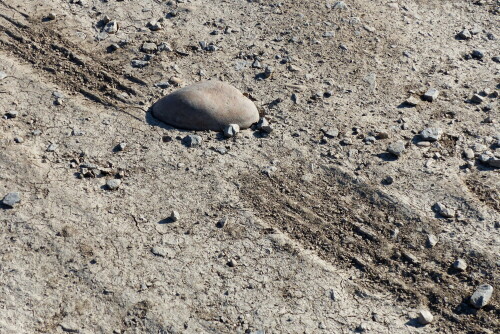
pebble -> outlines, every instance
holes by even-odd
[[[400,157],[404,151],[405,149],[405,143],[402,141],[398,141],[393,143],[392,143],[387,147],[387,151],[392,154],[398,157]]]
[[[321,130],[324,134],[326,137],[331,138],[336,138],[339,134],[339,130],[336,128],[322,128]]]
[[[119,151],[124,151],[127,145],[126,143],[122,142],[123,143],[119,143],[116,147],[116,150]]]
[[[55,20],[56,18],[56,14],[52,12],[48,14],[47,17],[48,20]]]
[[[484,58],[485,55],[483,50],[476,49],[472,51],[471,56],[476,59],[480,60]]]
[[[15,143],[23,143],[24,141],[25,140],[21,137],[15,137],[14,140]]]
[[[248,128],[259,120],[259,114],[257,108],[253,102],[245,96],[237,89],[227,83],[215,80],[198,82],[180,89],[162,98],[154,104],[152,113],[154,117],[168,124],[179,128],[193,130],[205,130],[222,131],[227,124],[237,124],[242,129]]]
[[[466,159],[474,159],[475,155],[474,156],[474,151],[470,148],[464,150],[463,154]]]
[[[0,72],[0,80],[2,80],[7,77],[7,74],[5,72],[1,71]]]
[[[484,97],[482,97],[482,96],[478,94],[474,94],[470,100],[473,103],[478,104],[482,104],[480,103],[484,102]]]
[[[406,99],[405,103],[410,106],[415,106],[419,104],[420,103],[420,99],[417,98],[413,96],[410,96],[410,97]]]
[[[465,29],[463,30],[457,34],[457,37],[461,39],[468,39],[472,38],[472,35],[468,29]]]
[[[487,162],[491,167],[500,168],[500,159],[492,158],[490,158]]]
[[[135,68],[141,68],[145,67],[149,65],[149,62],[147,61],[141,60],[137,60],[135,59],[131,61],[131,66]]]
[[[261,131],[262,132],[270,134],[273,130],[268,121],[265,117],[262,117],[257,124],[257,129]]]
[[[186,135],[188,136],[184,137],[182,141],[186,146],[191,147],[197,147],[201,146],[203,140],[201,136],[197,135]]]
[[[166,248],[160,247],[155,247],[151,248],[151,253],[157,256],[163,257],[167,257],[168,253],[168,250]]]
[[[426,101],[430,102],[434,102],[438,97],[440,93],[439,91],[433,88],[431,88],[423,95],[423,99]]]
[[[21,201],[20,193],[18,192],[13,192],[6,194],[1,202],[5,205],[12,208]]]
[[[436,212],[442,216],[446,218],[451,218],[455,217],[455,213],[456,214],[454,210],[446,207],[445,205],[439,202],[436,202],[433,207]]]
[[[229,217],[225,217],[221,219],[217,222],[216,227],[221,228],[222,228],[228,224],[229,222],[230,224],[230,219]]]
[[[275,166],[269,166],[265,168],[262,171],[262,173],[268,176],[269,177],[270,177],[277,171],[277,167]]]
[[[232,259],[228,261],[227,265],[230,267],[236,267],[238,264],[236,260],[234,259]]]
[[[433,320],[433,315],[427,310],[420,310],[418,313],[418,320],[420,324],[425,325],[426,325],[432,322]]]
[[[471,297],[470,300],[471,305],[479,309],[487,305],[492,297],[493,291],[494,290],[492,286],[488,284],[484,284],[479,286]]]
[[[225,137],[228,138],[236,136],[240,131],[240,128],[238,124],[230,124],[225,127],[223,132]]]
[[[109,34],[115,34],[118,30],[118,23],[114,20],[107,23],[104,28],[104,31]]]
[[[168,52],[174,51],[173,50],[173,49],[169,43],[164,42],[159,45],[158,46],[158,51],[163,52],[163,51]]]
[[[434,128],[430,127],[423,130],[420,134],[421,139],[427,141],[437,141],[440,139],[443,132],[441,128]]]
[[[174,210],[173,212],[172,210],[170,217],[171,221],[176,222],[180,219],[180,215],[179,212],[178,212]]]
[[[347,8],[347,7],[346,3],[342,1],[340,1],[336,2],[333,6],[333,9],[340,10],[348,9]]]
[[[12,110],[8,111],[7,111],[6,115],[5,113],[6,118],[10,119],[11,118],[16,118],[18,115],[18,111]]]
[[[52,152],[56,151],[59,145],[55,143],[51,143],[47,148],[46,151],[48,152]]]
[[[161,23],[157,22],[149,22],[148,25],[149,29],[153,31],[158,31],[162,29],[162,27]]]
[[[458,258],[453,264],[453,268],[460,271],[465,271],[467,268],[467,264],[465,260]]]
[[[119,188],[121,184],[121,180],[119,179],[110,179],[108,180],[107,180],[106,184],[109,190],[115,190]]]
[[[432,248],[433,247],[438,243],[438,237],[432,234],[429,234],[427,237],[427,243],[428,247]]]
[[[157,44],[149,42],[146,42],[142,45],[141,50],[144,52],[148,53],[152,53],[158,50]]]

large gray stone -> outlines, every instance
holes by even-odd
[[[483,307],[487,305],[492,297],[493,291],[494,290],[492,286],[488,284],[484,284],[479,286],[471,297],[470,300],[471,305],[478,309]]]
[[[254,123],[259,122],[259,114],[257,109],[253,102],[247,98],[238,90],[232,86],[226,83],[218,81],[202,81],[180,89],[164,97],[155,103],[152,110],[153,116],[159,120],[178,128],[193,130],[210,130],[219,131],[229,124],[238,124],[242,129],[250,127]]]

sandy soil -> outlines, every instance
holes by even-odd
[[[0,207],[0,333],[495,333],[500,331],[499,276],[500,170],[481,161],[481,153],[500,159],[499,98],[500,50],[499,1],[415,1],[349,0],[343,10],[332,1],[203,0],[181,1],[0,0],[0,85],[0,184],[0,199],[9,192],[20,192],[22,201],[13,208]],[[201,148],[186,148],[181,139],[192,132],[175,129],[153,119],[149,110],[156,100],[181,86],[207,79],[225,80],[253,98],[275,129],[268,137],[249,129],[228,140],[216,132],[196,132],[204,138]],[[489,304],[478,311],[468,301],[478,285],[488,283],[496,289]],[[418,133],[429,126],[443,129],[441,140],[422,146]],[[435,102],[422,101],[414,108],[403,103],[411,96],[419,97],[432,87],[441,91]],[[387,145],[402,140],[407,148],[399,158],[387,153]],[[435,321],[424,326],[417,321],[417,312],[430,309]],[[448,219],[432,210],[438,201],[456,212]],[[105,16],[119,24],[116,34],[104,33]],[[141,49],[146,41],[164,45],[150,56]],[[106,180],[120,178],[122,183],[116,191],[107,190]],[[466,272],[455,270],[452,265],[460,257],[468,263]],[[470,103],[473,94],[485,92],[482,104]],[[465,27],[473,33],[469,40],[456,37]],[[200,41],[216,45],[215,51],[201,50]],[[483,51],[483,59],[468,59],[474,49]],[[273,66],[273,76],[263,79],[264,66]],[[147,60],[147,67],[132,67],[132,60]],[[174,209],[181,217],[173,223],[168,218]],[[428,243],[429,234],[439,239],[432,248]],[[161,29],[153,32],[149,23],[161,23]],[[119,143],[127,143],[123,151],[115,149]],[[339,136],[324,135],[335,128]],[[170,81],[164,90],[156,84]],[[463,154],[472,147],[472,158]]]

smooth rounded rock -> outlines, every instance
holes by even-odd
[[[234,87],[226,83],[218,81],[202,81],[182,88],[164,97],[155,103],[152,109],[153,116],[159,120],[174,127],[191,130],[207,130],[220,131],[230,124],[238,124],[242,130],[259,121],[259,114],[257,109],[253,102],[247,98],[238,90]]]

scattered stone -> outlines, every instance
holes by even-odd
[[[265,117],[262,117],[257,124],[257,129],[261,131],[262,132],[270,134],[273,130],[269,123]]]
[[[234,259],[232,259],[228,261],[227,265],[230,267],[236,267],[238,264],[236,260]]]
[[[46,151],[48,152],[52,152],[56,151],[59,145],[55,143],[51,143],[47,148]]]
[[[423,99],[426,101],[430,102],[434,102],[438,97],[440,93],[438,90],[431,88],[423,95]]]
[[[168,249],[161,247],[154,247],[152,248],[151,249],[151,253],[156,256],[163,257],[167,257],[168,255]]]
[[[328,32],[324,32],[322,36],[326,38],[330,38],[335,36],[335,32],[333,31],[326,31]]]
[[[376,138],[372,136],[368,136],[364,138],[364,142],[367,144],[372,144],[376,142]]]
[[[154,86],[162,89],[166,89],[170,87],[170,83],[165,81],[163,82],[161,82],[154,84]]]
[[[391,185],[394,181],[393,177],[392,176],[388,176],[386,177],[382,180],[382,184],[387,185]]]
[[[465,29],[463,30],[457,34],[457,37],[461,39],[465,39],[465,40],[473,38],[472,37],[472,35],[468,29]]]
[[[13,192],[6,194],[1,202],[5,205],[12,208],[16,206],[21,200],[20,193],[18,192]]]
[[[500,159],[493,158],[489,158],[487,162],[489,166],[497,168],[500,168]]]
[[[66,323],[61,323],[59,324],[61,328],[64,332],[71,333],[80,333],[80,331],[76,325],[75,324],[64,322]]]
[[[139,60],[135,59],[131,61],[131,66],[135,68],[143,68],[149,65],[149,62],[144,60]]]
[[[154,43],[149,42],[145,42],[142,46],[141,49],[143,52],[150,53],[156,52],[158,49],[157,45]]]
[[[487,305],[489,302],[492,296],[493,292],[493,287],[488,284],[484,284],[479,286],[471,297],[470,300],[471,305],[479,309]]]
[[[270,76],[274,73],[274,69],[272,67],[268,66],[266,66],[264,72],[264,77],[267,78],[272,77]]]
[[[203,140],[201,136],[197,135],[189,135],[185,137],[184,138],[182,141],[186,146],[191,147],[197,147],[201,146]]]
[[[484,102],[484,97],[482,97],[482,96],[478,94],[474,94],[470,100],[473,103],[478,104],[482,104],[480,103]]]
[[[271,176],[277,171],[277,167],[275,166],[269,166],[265,168],[262,171],[262,173],[269,177],[273,177]]]
[[[25,140],[21,137],[15,137],[14,140],[15,143],[23,143],[24,141]]]
[[[335,3],[332,8],[338,10],[343,10],[347,9],[347,7],[346,3],[342,1],[339,1]]]
[[[475,155],[473,150],[470,148],[466,148],[468,149],[465,149],[463,154],[465,158],[471,160],[469,159],[474,159]]]
[[[420,134],[421,139],[425,141],[430,141],[432,142],[437,141],[440,139],[443,132],[441,128],[425,128]]]
[[[5,72],[1,71],[0,72],[0,80],[2,80],[7,77],[7,74]]]
[[[364,322],[360,324],[356,327],[356,331],[362,333],[367,332],[369,328],[367,323]]]
[[[229,222],[230,224],[230,219],[229,217],[225,217],[221,219],[217,222],[216,227],[221,228],[222,228],[228,224]]]
[[[454,210],[446,207],[445,205],[439,202],[436,202],[433,207],[435,211],[436,212],[442,216],[446,218],[451,218],[455,217],[456,214]]]
[[[431,248],[435,246],[438,242],[438,237],[432,234],[429,234],[427,237],[427,244],[429,248]]]
[[[104,32],[105,32],[109,34],[115,34],[118,30],[118,23],[114,20],[107,23],[104,28]]]
[[[483,50],[475,49],[477,50],[473,50],[471,54],[472,58],[480,60],[484,58],[485,55]]]
[[[236,136],[240,131],[240,128],[238,124],[230,124],[225,127],[223,132],[225,137],[228,138]]]
[[[427,310],[420,310],[418,313],[418,320],[420,324],[425,325],[426,325],[432,322],[433,320],[433,315]]]
[[[149,22],[147,26],[148,26],[151,31],[158,31],[162,29],[162,27],[161,23],[157,22]]]
[[[56,19],[56,14],[52,12],[48,14],[46,18],[48,19],[46,20],[51,20],[51,21]]]
[[[467,269],[467,265],[465,260],[458,258],[453,264],[453,268],[460,271],[465,271]]]
[[[492,61],[497,62],[495,63],[500,63],[500,56],[494,56],[493,58],[492,56]]]
[[[406,99],[405,104],[409,105],[410,106],[415,106],[419,104],[420,103],[420,99],[417,98],[413,96],[410,96],[410,97]]]
[[[123,143],[119,143],[116,147],[116,150],[119,151],[124,151],[127,145],[126,143],[122,142]]]
[[[171,221],[176,222],[180,219],[180,215],[179,212],[178,212],[174,210],[174,211],[171,212],[170,219]]]
[[[7,111],[5,115],[5,118],[9,119],[16,118],[18,115],[18,111],[12,110],[8,111]]]
[[[402,257],[408,261],[413,264],[417,264],[419,263],[419,259],[413,254],[406,251],[407,252],[403,252]]]
[[[321,130],[324,134],[326,137],[331,138],[336,138],[339,134],[339,130],[336,128],[322,128]]]
[[[107,179],[106,186],[107,186],[109,190],[115,190],[119,188],[121,184],[121,180],[119,179],[109,179],[108,181]]]
[[[387,151],[392,154],[398,157],[400,157],[404,151],[405,149],[405,143],[402,141],[398,141],[393,143],[392,143],[387,147]]]
[[[223,82],[213,80],[200,82],[194,84],[180,89],[164,97],[154,104],[152,113],[154,117],[170,125],[180,128],[192,130],[205,130],[222,131],[227,124],[238,124],[242,130],[247,128],[258,121],[259,117],[258,111],[254,103],[233,86]]]

